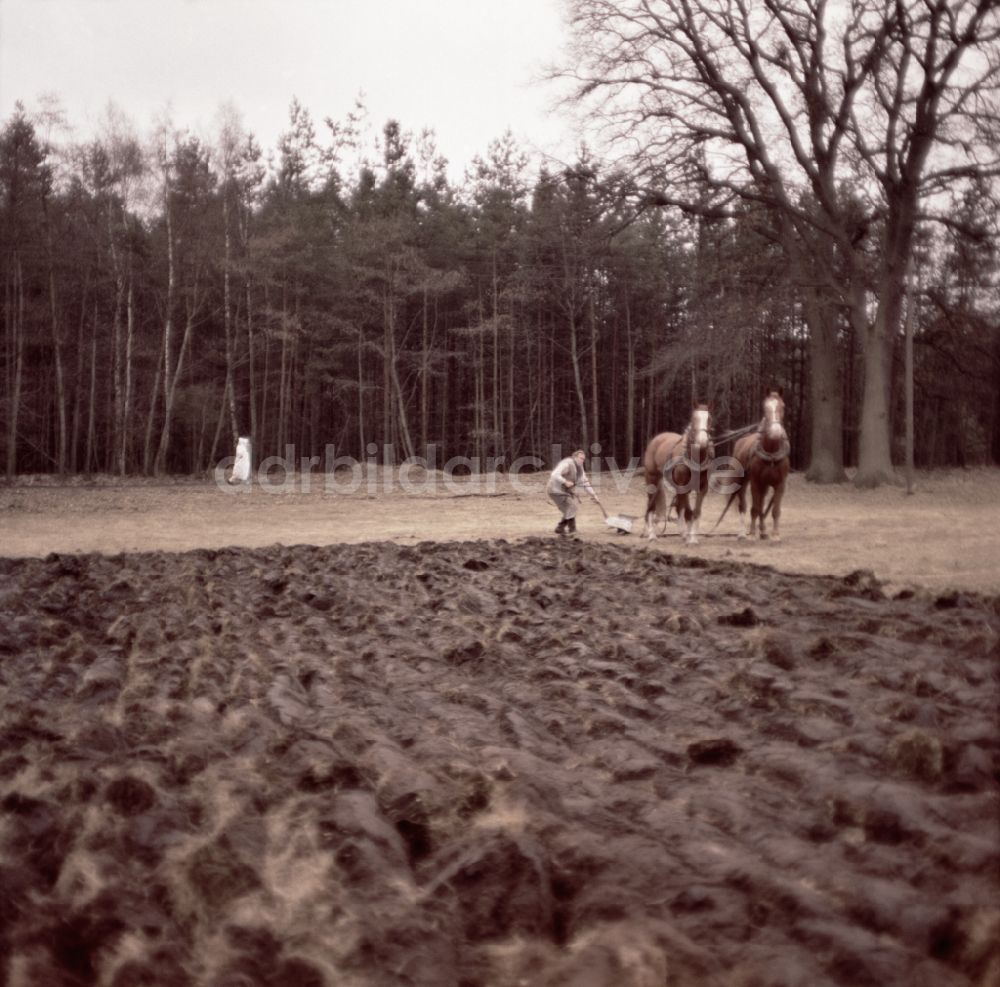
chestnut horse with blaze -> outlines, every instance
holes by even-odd
[[[710,464],[715,455],[710,433],[710,410],[708,404],[695,402],[690,422],[683,435],[671,432],[660,433],[651,439],[645,450],[642,462],[648,496],[645,517],[645,535],[651,539],[655,536],[655,518],[666,519],[669,513],[668,488],[672,491],[676,500],[678,532],[686,544],[697,544],[699,523],[702,505],[708,486]],[[696,495],[693,508],[689,497],[692,492]]]
[[[780,541],[779,525],[782,499],[789,470],[790,444],[783,425],[784,404],[781,390],[773,390],[766,394],[763,403],[764,417],[758,430],[737,440],[732,453],[743,469],[738,489],[733,492],[723,512],[723,517],[734,497],[739,497],[740,530],[739,538],[754,537],[759,526],[759,537],[766,540],[765,521],[768,512],[773,515],[772,540]],[[746,527],[746,489],[748,485],[751,493],[751,515],[749,533]],[[769,504],[765,508],[764,501],[768,489],[773,491]]]

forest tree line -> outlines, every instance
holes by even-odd
[[[238,435],[251,435],[256,460],[272,455],[321,456],[331,443],[339,456],[403,460],[436,446],[440,458],[546,456],[552,444],[600,449],[624,466],[657,431],[683,428],[693,399],[712,401],[718,431],[757,421],[764,387],[783,387],[795,468],[809,468],[817,436],[836,431],[834,479],[858,460],[865,379],[865,332],[879,310],[879,231],[866,229],[846,259],[832,246],[826,271],[789,263],[787,219],[771,196],[755,194],[755,177],[719,209],[719,188],[702,173],[699,210],[673,193],[666,173],[657,196],[636,197],[637,172],[603,166],[585,149],[568,165],[532,161],[508,134],[499,136],[455,184],[428,133],[415,138],[394,121],[385,123],[375,152],[345,163],[357,137],[355,118],[318,130],[307,109],[292,101],[287,131],[267,154],[230,107],[210,140],[163,122],[145,135],[112,113],[99,136],[80,142],[54,140],[52,115],[19,107],[0,129],[0,274],[4,284],[0,450],[7,478],[23,472],[142,474],[198,473],[232,453]],[[1000,327],[995,248],[996,188],[986,170],[948,186],[949,223],[918,223],[908,261],[907,295],[887,334],[886,398],[893,460],[902,461],[904,327],[908,319],[914,336],[916,465],[926,467],[1000,462]],[[837,420],[814,421],[816,310],[827,333],[824,370],[836,391]],[[830,278],[849,280],[861,318],[823,293]],[[821,210],[804,191],[798,208]]]

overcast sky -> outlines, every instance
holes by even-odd
[[[526,150],[551,150],[565,157],[575,145],[569,126],[550,111],[555,90],[537,81],[546,64],[559,59],[565,40],[561,0],[0,0],[0,115],[6,121],[18,99],[34,110],[42,93],[57,93],[78,136],[88,136],[113,100],[142,132],[169,106],[174,124],[211,134],[219,104],[232,100],[265,149],[273,148],[288,119],[288,107],[293,95],[310,110],[320,132],[325,117],[343,120],[362,92],[375,130],[391,117],[414,133],[431,126],[456,179],[472,157],[510,127]]]

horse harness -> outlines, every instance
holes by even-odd
[[[757,440],[754,446],[751,458],[759,458],[769,463],[779,463],[790,455],[790,443],[787,435],[782,427],[783,438],[779,448],[775,453],[770,453],[763,449],[762,440],[762,436],[758,435]]]
[[[715,446],[709,430],[709,441],[706,448],[707,456],[706,462],[702,464],[693,458],[692,451],[691,425],[688,425],[684,432],[670,450],[661,472],[669,485],[670,480],[667,474],[681,461],[695,472],[700,472],[708,469],[711,462],[715,456]],[[682,448],[682,453],[678,455],[678,448]]]

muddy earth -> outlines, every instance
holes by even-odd
[[[0,559],[0,967],[12,987],[250,985],[476,987],[823,987],[994,987],[1000,983],[1000,739],[998,733],[1000,599],[963,592],[889,588],[865,570],[838,577],[785,574],[733,561],[549,538],[518,541],[334,545]]]

